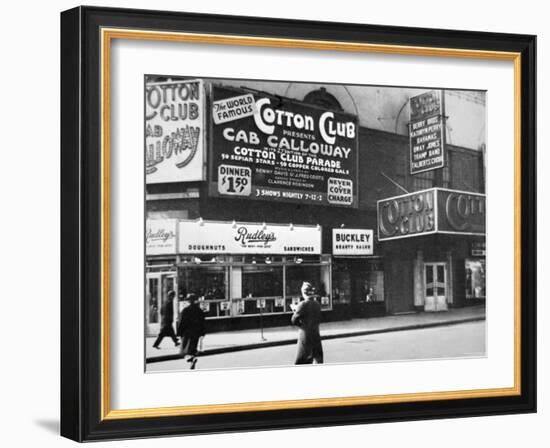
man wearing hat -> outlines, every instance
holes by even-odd
[[[186,299],[190,304],[185,308],[181,312],[178,324],[177,333],[182,339],[181,347],[180,351],[184,358],[187,354],[191,357],[187,361],[191,363],[191,369],[194,369],[197,361],[196,357],[199,338],[205,335],[205,321],[204,314],[197,301],[198,299],[196,294],[191,293],[187,295]]]
[[[323,364],[323,352],[319,327],[321,319],[321,306],[315,298],[313,287],[310,282],[304,282],[301,288],[302,296],[304,300],[297,305],[291,320],[292,324],[299,327],[297,350],[295,364],[311,364],[314,362],[318,364]]]

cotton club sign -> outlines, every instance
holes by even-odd
[[[480,235],[485,235],[486,205],[486,199],[485,195],[477,193],[434,188],[378,201],[378,237],[380,241],[425,235],[434,233]]]
[[[151,83],[146,83],[145,88],[145,148],[146,180],[148,184],[157,183],[198,181],[203,180],[204,116],[204,88],[202,80],[186,80],[182,81]]]
[[[357,117],[347,113],[319,108],[299,101],[257,93],[251,94],[239,89],[223,86],[212,86],[212,132],[209,194],[213,196],[230,196],[244,199],[269,200],[349,207],[357,207],[357,162],[358,126]]]

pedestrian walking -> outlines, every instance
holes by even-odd
[[[179,320],[177,329],[177,333],[182,339],[180,351],[184,359],[188,354],[190,359],[186,360],[191,364],[190,368],[195,369],[197,361],[199,339],[205,335],[205,320],[204,313],[197,302],[197,294],[189,293],[185,299],[190,303],[187,307],[182,310]]]
[[[173,308],[173,302],[175,295],[175,291],[169,291],[167,295],[167,299],[161,307],[161,324],[160,331],[153,345],[154,348],[159,349],[161,348],[159,346],[164,337],[169,336],[173,341],[176,347],[179,345],[178,340],[174,331],[173,324],[174,317]]]
[[[309,282],[304,282],[301,288],[303,300],[297,304],[290,322],[300,328],[299,331],[296,357],[295,364],[311,364],[314,362],[318,364],[323,364],[323,352],[319,326],[321,319],[321,306],[315,298],[313,287]]]

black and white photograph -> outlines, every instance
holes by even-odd
[[[486,225],[487,91],[433,86],[393,86],[197,77],[192,74],[146,74],[144,82],[144,123],[145,188],[144,347],[145,372],[281,367],[308,365],[401,362],[415,360],[481,358],[487,356]]]

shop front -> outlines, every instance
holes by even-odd
[[[355,229],[341,228],[332,230],[333,275],[332,276],[333,306],[336,314],[342,318],[365,317],[379,316],[385,314],[383,259],[374,253],[374,233],[372,229]]]
[[[396,314],[421,310],[435,312],[485,301],[485,194],[434,188],[378,201],[378,237],[384,257],[387,308],[389,313]]]
[[[145,330],[147,335],[155,335],[159,333],[161,318],[160,311],[163,304],[167,299],[168,292],[177,290],[176,245],[177,220],[173,219],[158,220],[147,220],[146,232],[145,236],[146,244],[145,314]],[[174,301],[174,311],[178,312],[176,300]]]
[[[184,299],[188,293],[195,293],[206,316],[209,331],[279,325],[288,325],[291,305],[301,301],[300,290],[303,281],[311,282],[317,292],[323,311],[332,311],[331,288],[331,276],[332,264],[330,255],[321,254],[321,227],[286,224],[274,224],[198,220],[178,220],[177,225],[177,254],[171,271],[178,294],[180,310],[185,304]],[[148,277],[152,278],[157,274],[151,271],[154,266],[150,263]]]

